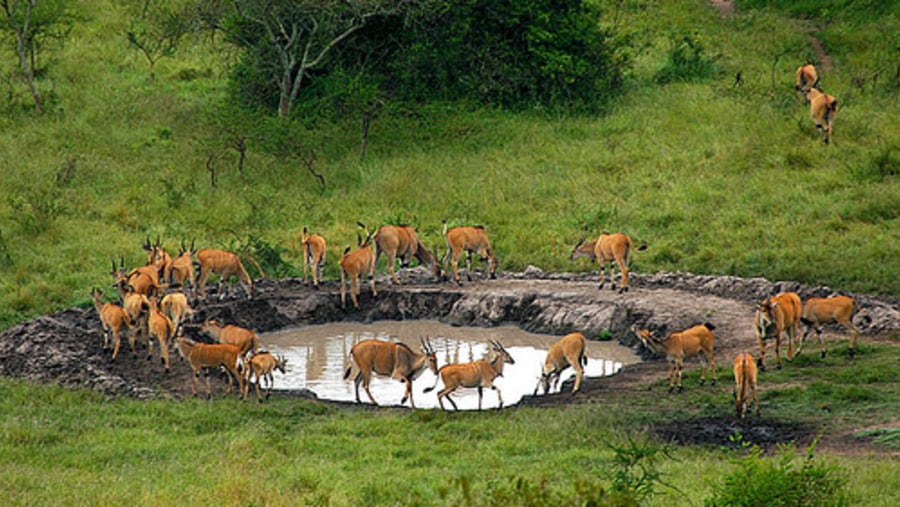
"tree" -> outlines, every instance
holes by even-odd
[[[179,5],[179,1],[157,0],[145,0],[139,14],[132,20],[126,36],[130,44],[137,48],[143,55],[149,64],[151,80],[155,78],[155,65],[160,59],[174,55],[180,41],[192,28],[194,17],[187,6]]]
[[[38,0],[0,0],[0,7],[5,15],[6,27],[13,32],[16,42],[16,51],[21,69],[34,101],[36,113],[42,113],[42,103],[40,94],[36,84],[29,52],[32,30],[33,17],[38,4]]]
[[[315,71],[323,66],[331,52],[364,26],[372,16],[401,12],[420,1],[416,0],[399,1],[377,0],[233,0],[234,15],[218,26],[228,34],[231,42],[246,50],[248,59],[244,64],[244,71],[259,74],[276,87],[278,95],[277,108],[279,117],[289,116],[300,92]]]

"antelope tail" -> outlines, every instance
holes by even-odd
[[[351,373],[352,368],[352,364],[351,364],[346,367],[346,368],[343,375],[343,379],[346,380],[348,379]]]

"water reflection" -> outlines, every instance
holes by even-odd
[[[512,325],[492,328],[454,327],[434,321],[379,321],[373,324],[341,323],[304,327],[260,335],[261,345],[274,353],[283,354],[288,360],[286,375],[275,374],[275,389],[309,389],[323,399],[354,401],[355,397],[353,380],[343,380],[344,369],[349,365],[346,359],[354,343],[366,339],[401,341],[418,351],[420,337],[428,337],[437,354],[439,366],[482,359],[488,352],[487,342],[492,339],[500,341],[516,361],[514,365],[505,364],[504,375],[494,381],[501,391],[506,406],[517,403],[523,395],[532,393],[538,380],[547,349],[560,337],[527,333]],[[610,375],[625,365],[637,362],[638,358],[627,348],[614,343],[588,341],[586,354],[589,360],[584,372],[587,377]],[[380,405],[397,405],[404,394],[404,383],[374,375],[369,389]],[[437,376],[426,370],[413,384],[413,394],[417,408],[438,408],[436,391],[423,395],[422,389],[434,385]],[[477,389],[462,389],[451,395],[461,409],[477,409]],[[497,407],[498,402],[496,392],[484,390],[483,408]],[[564,381],[575,374],[569,368],[563,376]],[[366,393],[360,388],[360,398],[368,404]]]

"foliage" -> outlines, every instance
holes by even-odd
[[[716,68],[713,58],[707,55],[708,50],[700,37],[696,34],[678,32],[671,35],[671,49],[668,56],[668,62],[657,74],[655,78],[656,82],[663,84],[675,81],[705,80],[714,76]]]
[[[810,17],[828,21],[835,17],[854,17],[860,19],[874,20],[891,13],[900,15],[900,7],[895,3],[876,0],[744,0],[736,0],[737,9],[751,9],[772,8],[797,16]]]
[[[141,4],[140,13],[134,13],[128,29],[125,34],[129,43],[141,52],[148,63],[151,79],[155,78],[155,67],[160,58],[172,58],[182,40],[189,32],[198,30],[197,20],[193,15],[193,7],[182,0],[149,0]]]
[[[393,95],[401,98],[423,100],[470,100],[486,104],[515,107],[530,106],[580,105],[595,109],[605,104],[622,86],[624,73],[629,63],[618,49],[619,42],[597,24],[602,15],[596,4],[580,0],[530,0],[526,1],[446,0],[404,18],[383,19],[368,26],[361,34],[361,42],[356,53],[345,53],[343,57],[360,65],[372,53],[383,55],[384,62],[370,66],[372,72],[382,76],[386,87]],[[394,42],[386,47],[385,40]]]
[[[804,457],[798,461],[794,447],[790,445],[783,446],[775,458],[765,458],[762,450],[756,446],[750,446],[745,455],[737,460],[737,470],[723,477],[720,487],[711,498],[706,501],[707,506],[786,506],[799,507],[838,506],[849,505],[843,478],[843,472],[834,466],[814,460],[815,441],[808,448]]]
[[[611,476],[612,482],[611,490],[627,498],[633,498],[636,503],[642,503],[650,499],[658,492],[656,488],[660,485],[665,485],[661,478],[661,474],[657,468],[657,463],[664,458],[671,459],[670,450],[664,446],[657,445],[649,441],[642,441],[635,439],[632,435],[628,435],[626,442],[620,445],[608,444],[614,453],[611,467],[607,473]]]
[[[232,77],[242,100],[250,99],[254,106],[264,105],[277,110],[279,117],[289,117],[300,94],[314,75],[329,72],[326,63],[330,53],[345,43],[356,32],[362,28],[370,17],[381,14],[400,12],[407,8],[405,2],[395,3],[376,0],[359,2],[325,1],[320,0],[297,2],[263,2],[256,0],[239,0],[230,14],[225,15],[217,27],[226,33],[230,42],[244,51],[239,70]]]

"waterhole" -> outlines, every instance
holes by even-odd
[[[501,342],[516,362],[511,365],[506,363],[502,377],[495,380],[495,385],[501,390],[504,406],[515,404],[525,395],[533,393],[548,349],[560,337],[526,332],[514,326],[504,326],[491,328],[455,327],[435,321],[421,320],[417,321],[378,321],[372,324],[338,323],[303,327],[263,334],[260,338],[262,346],[274,353],[284,355],[288,360],[286,374],[275,373],[274,389],[309,389],[321,399],[355,401],[353,379],[342,380],[350,349],[358,340],[373,339],[404,342],[418,352],[420,337],[428,337],[437,354],[438,366],[481,359],[487,355],[489,339]],[[618,371],[622,366],[639,362],[639,358],[628,348],[612,342],[588,341],[586,354],[588,358],[584,376],[591,377],[610,375]],[[380,405],[398,405],[404,393],[404,383],[375,375],[370,385],[371,394]],[[435,385],[436,376],[427,369],[413,384],[413,395],[417,408],[438,408],[436,393],[443,387],[439,381],[436,391],[424,394],[422,389]],[[460,409],[478,409],[477,389],[461,389],[451,395]],[[498,407],[497,392],[484,390],[482,408]],[[563,375],[563,381],[575,375],[570,367]],[[360,386],[360,398],[364,404],[370,401]]]

